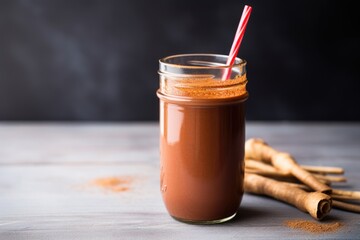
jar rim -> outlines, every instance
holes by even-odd
[[[228,65],[225,64],[227,63],[213,62],[206,62],[210,65],[189,65],[183,64],[173,63],[169,62],[169,60],[178,58],[187,57],[213,57],[224,58],[226,61],[228,57],[229,56],[221,54],[201,53],[192,53],[188,54],[178,54],[172,55],[159,59],[159,63],[162,64],[173,67],[181,68],[186,69],[218,69],[235,68],[240,67],[246,65],[246,60],[236,57],[235,60],[234,64],[232,66]],[[205,62],[205,61],[202,62],[198,61],[198,64],[202,63],[202,64],[206,63]]]

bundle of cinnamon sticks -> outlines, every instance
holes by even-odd
[[[330,211],[333,207],[356,213],[360,213],[360,204],[353,203],[353,201],[360,201],[360,191],[349,191],[332,188],[331,185],[334,182],[346,182],[347,179],[343,176],[345,170],[339,167],[299,165],[293,157],[289,153],[277,151],[261,139],[253,138],[246,141],[245,146],[245,191],[250,193],[257,194],[266,195],[290,204],[296,207],[302,211],[307,212],[315,219],[320,220],[324,218]]]

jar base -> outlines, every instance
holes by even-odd
[[[178,221],[190,224],[207,225],[217,224],[224,223],[231,220],[232,219],[236,216],[237,212],[234,213],[234,214],[228,217],[220,219],[212,220],[192,220],[184,219],[172,216],[171,217]]]

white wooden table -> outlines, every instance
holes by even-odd
[[[288,228],[284,225],[284,221],[297,218],[311,220],[310,216],[288,205],[269,198],[245,194],[237,218],[229,223],[210,226],[184,224],[173,220],[167,213],[160,197],[159,180],[158,128],[156,123],[145,124],[131,123],[4,123],[0,124],[0,239],[248,239],[255,238],[280,239],[360,239],[360,214],[333,209],[327,220],[341,221],[345,225],[337,232],[329,234],[314,234]],[[345,189],[360,190],[360,124],[282,123],[251,123],[247,122],[247,137],[262,137],[278,149],[292,153],[301,164],[340,166],[344,168],[349,182],[335,185]],[[132,178],[128,191],[113,192],[105,190],[90,184],[94,179],[114,176]]]

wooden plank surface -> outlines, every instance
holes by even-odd
[[[360,214],[356,214],[334,209],[325,221],[340,221],[344,226],[335,233],[317,234],[291,229],[284,225],[284,221],[295,219],[312,220],[310,216],[288,205],[269,198],[245,194],[237,216],[233,221],[225,224],[209,226],[191,225],[178,222],[169,217],[162,203],[159,188],[158,126],[154,123],[77,123],[0,123],[0,239],[188,239],[249,239],[256,238],[279,239],[360,239]],[[301,164],[340,166],[346,169],[345,175],[350,180],[346,183],[335,184],[343,189],[360,190],[360,124],[352,123],[335,124],[309,123],[255,123],[247,122],[247,137],[261,137],[278,149],[292,153]],[[129,179],[126,184],[127,190],[116,192],[104,189],[93,184],[95,179],[114,176]]]

